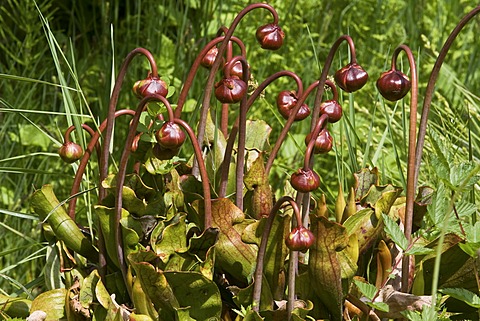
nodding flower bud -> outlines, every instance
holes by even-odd
[[[378,80],[377,79],[376,85],[381,95],[386,99],[390,101],[396,101],[402,99],[409,91],[411,87],[411,83],[409,79],[405,74],[400,71],[393,69],[389,70],[389,71],[382,73]]]
[[[314,154],[322,154],[327,153],[332,149],[333,145],[333,139],[331,135],[327,129],[322,129],[324,130],[321,130],[315,141],[314,146],[314,151],[313,149]],[[305,142],[307,146],[310,141],[312,136],[312,133],[310,133],[306,136],[305,141]]]
[[[184,142],[186,138],[185,134],[178,124],[170,121],[166,121],[159,130],[155,132],[155,136],[159,145],[166,149],[174,150],[178,150]]]
[[[303,226],[299,226],[294,228],[286,238],[285,242],[288,248],[293,251],[298,251],[305,252],[312,246],[315,241],[315,237],[311,231]]]
[[[295,91],[291,91],[285,90],[286,91],[281,91],[277,97],[277,107],[279,111],[283,118],[288,119],[292,112],[292,109],[296,106],[298,99]],[[306,104],[302,104],[302,105],[295,116],[295,121],[300,121],[304,119],[310,115],[310,108]]]
[[[292,187],[296,190],[303,193],[307,193],[312,191],[318,188],[320,184],[320,179],[317,173],[310,169],[306,169],[300,168],[297,172],[293,173],[290,180]]]
[[[322,114],[326,114],[328,117],[328,122],[333,123],[338,122],[341,118],[343,113],[341,105],[335,100],[325,100],[320,106],[320,113]]]
[[[218,82],[215,86],[215,95],[218,100],[223,103],[230,104],[237,103],[243,98],[247,91],[247,87],[246,83],[242,80],[235,77],[231,77],[229,78],[224,78]]]
[[[63,161],[70,164],[80,159],[83,155],[83,150],[81,146],[73,142],[65,142],[60,148],[58,152],[59,155]]]
[[[212,47],[205,55],[200,62],[203,67],[210,69],[213,65],[215,60],[218,55],[218,48],[216,47]]]
[[[230,71],[230,76],[235,76],[241,79],[243,79],[243,65],[241,61],[238,61],[230,68],[229,73]],[[251,65],[247,64],[247,78],[250,78],[250,66]],[[227,67],[230,64],[226,64]]]
[[[168,93],[168,87],[165,81],[164,81],[158,77],[155,77],[149,74],[145,79],[135,82],[133,87],[133,91],[138,98],[143,98],[155,94],[166,97]]]
[[[343,90],[350,93],[358,90],[362,88],[366,83],[368,79],[368,74],[361,66],[354,62],[355,63],[350,63],[334,73],[334,78],[338,86]]]
[[[267,24],[259,27],[256,32],[256,37],[258,41],[263,49],[273,50],[277,50],[282,46],[285,35],[281,28],[276,24]]]

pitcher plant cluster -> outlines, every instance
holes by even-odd
[[[353,93],[362,89],[370,77],[358,61],[353,39],[347,35],[340,36],[330,49],[318,80],[306,85],[293,71],[279,70],[253,88],[248,85],[252,76],[245,45],[234,33],[242,18],[251,11],[268,10],[272,19],[257,29],[255,36],[263,50],[276,50],[282,47],[285,36],[274,8],[267,4],[251,4],[240,12],[229,27],[222,27],[214,38],[198,54],[175,102],[170,101],[169,86],[159,74],[153,54],[143,48],[136,48],[127,55],[118,74],[111,96],[106,119],[95,128],[85,125],[67,128],[59,155],[64,162],[78,164],[66,210],[56,198],[50,186],[45,186],[33,195],[32,202],[37,213],[52,229],[56,239],[64,243],[60,254],[65,281],[67,306],[81,305],[82,309],[67,309],[65,313],[85,319],[162,320],[299,320],[326,318],[331,320],[350,319],[362,316],[377,320],[383,317],[399,317],[401,312],[375,302],[387,285],[392,285],[395,292],[410,295],[415,269],[409,255],[401,251],[399,255],[385,245],[388,239],[384,232],[385,220],[400,221],[409,247],[415,242],[412,238],[413,216],[417,183],[430,103],[438,71],[452,41],[467,22],[479,11],[478,7],[462,20],[442,50],[427,87],[421,123],[417,138],[417,108],[418,86],[416,61],[408,46],[400,45],[393,52],[390,69],[379,76],[376,85],[380,94],[388,101],[398,101],[410,93],[410,110],[406,198],[404,215],[398,215],[397,201],[403,190],[392,185],[380,186],[377,169],[367,169],[355,174],[355,182],[345,202],[343,194],[339,194],[334,215],[330,215],[323,195],[313,194],[324,183],[315,170],[315,159],[331,151],[336,144],[329,130],[343,117],[338,91]],[[271,169],[285,140],[299,125],[311,128],[305,138],[303,161],[286,182],[285,195],[276,199],[269,180]],[[274,99],[278,113],[286,121],[271,149],[266,149],[269,129],[265,122],[248,120],[248,112],[269,86],[280,78],[289,79],[291,86],[277,93]],[[77,223],[77,201],[86,191],[81,187],[85,181],[89,163],[98,161],[98,200],[92,229],[86,234]],[[150,67],[146,78],[135,82],[132,93],[140,99],[136,109],[120,109],[118,101],[128,68],[136,56],[148,59]],[[194,126],[185,120],[183,110],[199,68],[209,69],[197,122]],[[376,292],[369,302],[362,299],[362,282],[367,283],[365,252],[375,257]],[[129,124],[125,138],[114,142],[123,146],[120,158],[114,167],[110,162],[115,123]],[[331,65],[338,50],[348,50],[349,61],[330,78]],[[83,147],[72,139],[72,133],[85,129],[90,141]],[[398,69],[397,58],[405,53],[409,64],[409,76]],[[179,157],[184,150],[193,150],[193,156],[186,160]],[[249,142],[249,135],[256,135],[263,144]],[[96,292],[86,300],[88,291]],[[400,270],[398,278],[390,276]],[[219,122],[214,125],[212,113]],[[324,98],[327,89],[331,98]]]

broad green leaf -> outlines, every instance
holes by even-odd
[[[373,300],[378,290],[375,286],[369,283],[362,282],[358,280],[353,280],[353,281],[360,291],[365,297],[371,301]]]
[[[473,258],[477,258],[478,256],[478,252],[480,249],[480,242],[473,243],[469,242],[465,242],[467,243],[459,243],[459,247],[466,253]]]
[[[428,248],[421,246],[415,246],[415,245],[413,246],[405,252],[405,254],[410,255],[424,255],[432,253],[436,250],[429,248]]]
[[[442,293],[442,294],[447,295],[454,298],[459,300],[479,310],[480,306],[480,297],[476,294],[466,289],[462,288],[445,288],[438,291]]]
[[[196,272],[188,272],[184,271],[174,272],[166,271],[164,274],[181,307],[189,307],[189,315],[195,320],[219,320],[221,315],[222,306],[222,302],[218,288],[214,282],[208,279],[200,273]]]
[[[265,320],[258,314],[258,312],[251,310],[250,310],[245,314],[245,318],[244,316],[243,321],[261,321]]]
[[[344,296],[342,285],[341,265],[337,253],[347,247],[348,243],[348,235],[345,228],[341,225],[330,221],[324,217],[319,217],[311,216],[311,229],[316,239],[309,251],[309,257],[308,270],[313,290],[327,308],[331,315],[333,320],[341,320],[342,316]]]
[[[66,298],[67,290],[63,288],[44,292],[37,296],[32,302],[30,310],[31,312],[39,310],[43,311],[47,313],[47,317],[44,321],[54,321],[59,320],[65,317],[65,310]]]
[[[51,185],[44,185],[41,189],[36,191],[31,198],[31,204],[36,214],[44,221],[48,221],[58,239],[63,241],[68,248],[93,261],[97,260],[98,256],[97,252],[91,243],[89,239],[85,237],[76,224],[69,216],[54,194],[53,190]]]
[[[367,302],[367,305],[379,311],[385,312],[389,312],[389,308],[388,304],[387,304],[383,302]]]
[[[251,169],[250,168],[252,164],[259,156],[259,152],[269,151],[270,148],[268,140],[272,129],[265,121],[261,120],[247,120],[246,125],[246,132],[245,149],[247,150],[246,163],[247,169]]]
[[[385,233],[405,252],[408,246],[408,241],[397,223],[387,215],[383,214],[382,215],[385,226]]]

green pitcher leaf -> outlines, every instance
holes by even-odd
[[[381,215],[389,213],[390,209],[397,199],[402,191],[402,189],[391,185],[386,185],[384,186],[372,186],[362,201],[362,204],[364,204],[374,208],[377,218],[380,219]]]
[[[359,253],[362,254],[369,248],[373,245],[377,238],[383,230],[383,223],[378,220],[373,209],[367,208],[357,212],[352,216],[347,219],[343,224],[347,231],[349,235],[356,234],[358,239]]]
[[[27,299],[17,298],[4,295],[0,293],[0,309],[10,317],[17,317],[26,318],[31,310],[32,301]]]
[[[360,172],[354,174],[355,184],[354,182],[355,198],[358,201],[362,200],[364,196],[368,193],[372,185],[379,185],[379,175],[378,170],[376,167],[371,170],[367,168],[361,169]]]
[[[309,259],[308,270],[313,290],[327,308],[331,315],[333,320],[341,320],[342,318],[344,295],[342,287],[342,279],[341,266],[337,253],[347,247],[348,243],[348,235],[345,228],[341,225],[330,221],[324,217],[319,217],[311,216],[311,230],[316,239],[309,251]]]
[[[200,273],[196,272],[178,271],[180,272],[166,271],[164,274],[181,307],[189,307],[189,316],[195,320],[219,320],[221,315],[222,306],[222,302],[218,288],[215,283],[204,276]]]
[[[65,309],[67,290],[63,288],[59,289],[56,289],[44,292],[37,296],[32,302],[30,310],[31,312],[39,310],[44,311],[47,315],[45,321],[56,321],[61,319],[65,317]]]
[[[102,230],[108,255],[114,264],[119,268],[116,248],[116,244],[114,236],[115,222],[115,209],[97,205],[95,208],[95,212],[99,220]],[[123,244],[125,257],[130,253],[138,250],[139,242],[138,234],[130,227],[133,223],[131,217],[129,222],[129,212],[122,208],[122,218],[120,222],[121,223]]]
[[[159,312],[160,319],[171,320],[175,320],[174,313],[175,315],[174,309],[181,307],[173,291],[164,274],[161,270],[157,270],[154,266],[147,262],[136,262],[131,260],[134,269],[136,273],[136,277],[140,282],[142,288],[156,308]],[[135,257],[134,255],[130,255],[129,258]]]
[[[174,253],[183,253],[187,251],[187,247],[186,232],[187,229],[185,220],[187,216],[184,214],[179,216],[175,220],[175,222],[167,226],[163,231],[162,236],[157,243],[153,245],[153,250],[160,258],[164,263],[168,262],[170,256]]]
[[[32,206],[36,214],[44,221],[48,221],[57,238],[65,243],[67,247],[87,258],[95,262],[99,258],[96,250],[92,245],[89,239],[85,237],[76,224],[69,216],[54,194],[53,190],[51,185],[44,185],[41,189],[36,191],[32,196],[31,201]]]
[[[215,266],[222,272],[227,274],[245,285],[253,273],[256,260],[257,246],[243,242],[241,235],[234,227],[235,224],[241,223],[244,219],[244,213],[228,199],[224,198],[218,199],[212,201],[212,217],[213,219],[212,226],[220,230],[218,242],[215,247],[216,258],[215,259]],[[197,209],[199,207],[199,212],[203,212],[203,202],[196,202]]]

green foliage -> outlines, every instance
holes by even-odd
[[[290,212],[285,210],[275,221],[267,247],[261,312],[251,310],[252,277],[265,220],[258,217],[264,208],[254,208],[257,196],[293,194],[287,176],[303,162],[308,125],[294,124],[268,178],[258,167],[286,124],[274,106],[278,91],[295,88],[290,80],[281,79],[268,87],[248,112],[247,145],[247,174],[244,212],[228,198],[234,191],[236,157],[232,160],[226,198],[213,202],[213,227],[202,232],[205,210],[199,181],[184,178],[191,162],[192,147],[185,147],[171,160],[159,160],[150,152],[139,158],[145,165],[145,175],[130,175],[122,188],[123,206],[118,227],[115,216],[116,175],[97,183],[98,165],[88,165],[79,193],[76,222],[69,218],[62,206],[68,200],[72,178],[79,165],[63,166],[55,152],[63,140],[61,133],[71,124],[77,127],[72,139],[85,147],[89,137],[80,130],[83,122],[96,129],[107,113],[109,97],[122,59],[133,47],[146,47],[154,53],[161,77],[170,85],[169,100],[176,101],[189,69],[200,49],[250,1],[113,1],[5,0],[0,5],[0,122],[0,196],[0,294],[34,298],[32,305],[41,309],[51,308],[54,320],[73,312],[63,309],[67,292],[74,303],[78,294],[83,307],[92,311],[94,319],[120,320],[123,311],[108,294],[116,292],[120,303],[132,295],[137,319],[205,320],[221,318],[222,300],[241,308],[237,309],[245,320],[284,318],[285,312],[270,309],[269,301],[285,299],[285,272],[288,252],[283,240],[289,232]],[[311,222],[317,241],[300,266],[297,291],[306,302],[295,309],[293,320],[328,317],[341,320],[344,301],[356,273],[368,279],[375,277],[375,245],[379,238],[389,239],[425,266],[425,289],[436,291],[436,280],[442,293],[478,309],[478,291],[469,275],[480,244],[478,216],[479,129],[479,80],[476,38],[477,21],[466,27],[450,52],[436,87],[426,151],[419,184],[429,184],[435,191],[418,227],[413,244],[408,242],[396,221],[404,204],[399,186],[405,187],[409,101],[392,104],[381,99],[374,86],[377,76],[388,67],[391,50],[400,43],[408,43],[417,57],[421,93],[442,43],[462,15],[473,9],[470,2],[386,1],[325,1],[299,0],[270,2],[277,10],[286,35],[284,47],[272,53],[260,50],[254,36],[256,28],[271,16],[265,11],[245,17],[235,35],[245,41],[252,74],[252,89],[277,70],[293,70],[301,76],[305,86],[318,79],[330,47],[340,34],[350,34],[355,40],[359,61],[370,73],[370,81],[360,93],[339,95],[345,117],[336,125],[329,127],[336,143],[332,153],[315,158],[315,168],[323,182],[314,199],[326,194],[329,211],[334,206],[338,188],[355,186],[355,210],[335,224],[333,217],[313,216]],[[220,104],[212,102],[212,117],[207,119],[207,170],[213,193],[217,193],[227,141],[219,130]],[[70,256],[67,246],[97,264],[97,249],[91,246],[100,228],[106,248],[108,275],[87,274],[83,258]],[[147,149],[155,143],[153,132],[163,123],[155,117],[167,110],[159,104],[151,104],[140,120],[141,145]],[[182,117],[192,125],[198,122],[206,70],[199,70]],[[137,279],[121,281],[116,228],[121,228],[123,254]],[[117,122],[111,159],[119,159],[123,148],[127,122]],[[127,89],[150,68],[145,62],[134,61],[124,82]],[[438,314],[436,307],[424,309],[422,313],[404,312],[409,320],[433,320]],[[236,298],[225,297],[226,288],[216,278],[222,272],[236,287]],[[362,294],[372,301],[377,290],[373,285],[354,281]],[[347,49],[343,44],[330,73],[347,63]],[[132,107],[138,101],[124,89],[118,105]],[[59,196],[45,196],[45,187],[29,199],[34,190],[50,182]],[[95,191],[101,183],[110,193],[101,205]],[[368,166],[380,169],[369,173],[353,174]],[[380,302],[367,302],[372,308],[387,310]],[[399,57],[399,66],[408,74],[404,57]],[[432,274],[443,257],[444,270]],[[114,161],[108,171],[115,173],[120,165]],[[238,114],[232,107],[228,116],[231,121]],[[58,290],[74,286],[77,277],[80,289]],[[8,312],[8,305],[2,312],[23,317],[27,315]],[[33,206],[40,218],[30,214]],[[61,267],[74,272],[59,272]],[[75,223],[85,227],[82,232]]]

